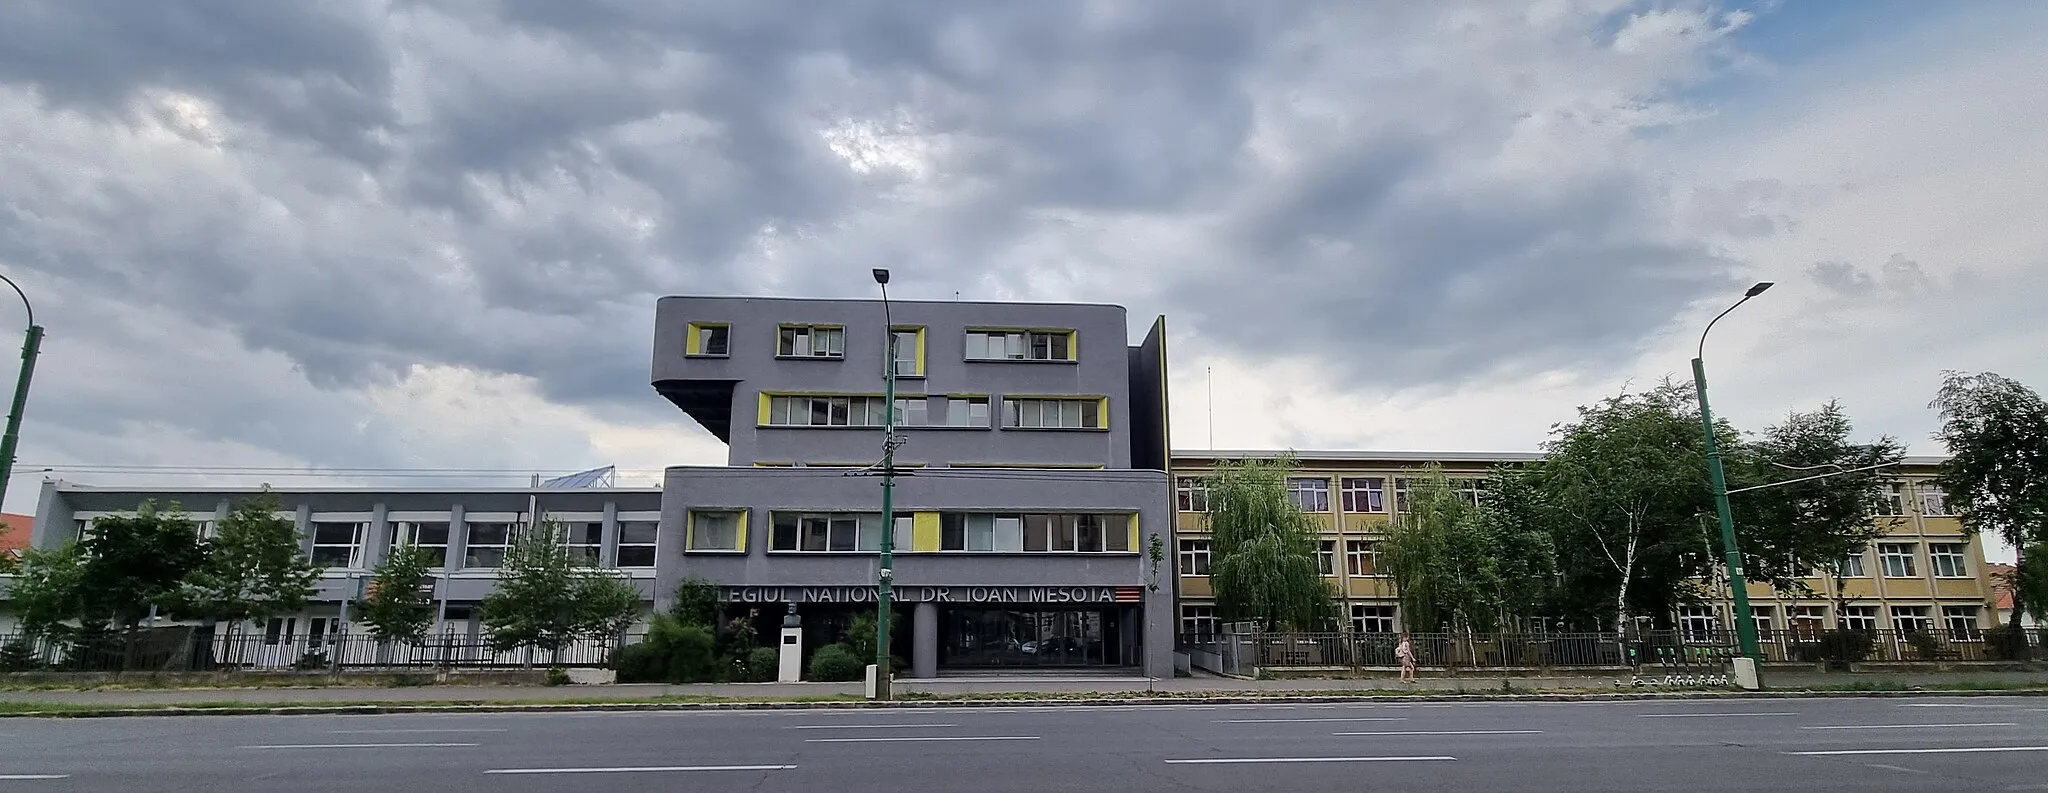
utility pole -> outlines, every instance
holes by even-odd
[[[20,287],[4,275],[0,275],[0,279],[16,291],[24,303],[28,325],[21,355],[21,363],[9,413],[6,420],[4,435],[0,435],[0,502],[3,502],[14,464],[20,426],[23,416],[37,356],[44,329],[35,323],[32,305]]]
[[[871,272],[881,290],[885,319],[885,356],[884,360],[885,412],[882,476],[881,530],[877,592],[877,621],[875,698],[879,701],[891,700],[891,667],[890,628],[893,569],[894,511],[893,498],[894,476],[893,454],[896,446],[895,429],[895,387],[898,350],[886,289],[889,279],[889,270],[878,268]]]
[[[1760,645],[1749,601],[1739,545],[1734,528],[1727,484],[1708,397],[1703,352],[1706,335],[1718,321],[1739,306],[1770,288],[1772,282],[1761,282],[1749,288],[1743,298],[1710,321],[1701,337],[1699,351],[1691,361],[1704,431],[1706,453],[1725,559],[1725,566],[1735,610],[1735,627],[1743,656],[1761,661]]]

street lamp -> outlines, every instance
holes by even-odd
[[[1736,630],[1744,657],[1760,660],[1760,648],[1748,596],[1739,547],[1734,528],[1727,485],[1707,393],[1707,385],[1703,359],[1705,341],[1714,324],[1738,307],[1772,287],[1773,282],[1759,282],[1747,290],[1743,298],[1711,320],[1702,334],[1692,366],[1705,436],[1707,458],[1725,557],[1725,563],[1735,606]]]
[[[874,268],[872,274],[880,289],[885,318],[885,357],[884,361],[885,413],[882,476],[881,534],[877,591],[877,626],[875,699],[890,700],[890,624],[892,595],[894,528],[893,492],[894,482],[893,454],[895,447],[895,384],[897,373],[897,335],[894,330],[886,288],[891,277],[888,269]]]
[[[22,360],[9,414],[6,420],[4,435],[0,435],[0,502],[4,502],[4,498],[14,462],[20,425],[44,328],[34,322],[32,304],[18,285],[3,274],[0,279],[16,291],[23,301],[27,316],[27,330],[21,356]]]

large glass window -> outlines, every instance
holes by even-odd
[[[844,329],[837,326],[782,326],[779,331],[778,355],[785,357],[828,358],[842,358],[844,354]]]
[[[1877,615],[1875,606],[1843,606],[1839,615],[1841,627],[1846,630],[1873,632],[1877,630]]]
[[[690,512],[691,529],[688,539],[690,550],[736,551],[743,550],[740,546],[740,526],[742,522],[742,513],[734,510],[705,510]]]
[[[893,362],[896,375],[900,377],[920,377],[924,375],[920,341],[923,333],[923,328],[897,327],[892,330]]]
[[[1007,398],[1003,400],[1004,412],[1004,428],[1052,429],[1107,428],[1100,411],[1101,403],[1099,399],[1031,398]]]
[[[1922,516],[1947,516],[1951,514],[1946,505],[1946,494],[1937,486],[1931,483],[1921,483],[1916,486]]]
[[[816,513],[778,512],[773,515],[770,550],[786,552],[875,552],[880,550],[882,535],[882,519],[880,513]],[[913,515],[898,515],[892,540],[894,548],[908,548],[911,541]]]
[[[966,334],[965,357],[972,360],[1072,360],[1071,331],[971,331]]]
[[[1217,617],[1213,606],[1186,605],[1181,607],[1181,629],[1183,634],[1198,640],[1207,640],[1220,633],[1220,622]]]
[[[1693,641],[1705,641],[1714,638],[1720,631],[1719,613],[1712,606],[1689,606],[1681,609],[1679,615],[1680,627],[1685,639]]]
[[[1320,573],[1325,576],[1333,576],[1337,574],[1337,570],[1335,566],[1336,554],[1336,540],[1322,540],[1318,542],[1317,560]]]
[[[604,523],[600,521],[571,521],[562,524],[565,534],[565,540],[578,564],[589,566],[599,566],[604,539]]]
[[[1346,513],[1385,513],[1384,494],[1385,479],[1381,477],[1346,477],[1341,480],[1342,500],[1342,508]]]
[[[1905,514],[1904,504],[1905,502],[1903,483],[1892,482],[1881,485],[1873,496],[1872,510],[1875,515],[1882,516],[1899,516]]]
[[[1916,548],[1914,543],[1879,543],[1878,549],[1883,575],[1887,577],[1909,578],[1918,576],[1916,562]]]
[[[900,427],[913,427],[926,426],[929,422],[929,401],[928,397],[899,397],[896,401],[896,409],[895,424]]]
[[[1207,512],[1208,508],[1207,501],[1208,489],[1206,480],[1199,477],[1176,477],[1176,505],[1178,510],[1184,512]]]
[[[1860,551],[1845,557],[1839,562],[1837,571],[1841,578],[1856,578],[1867,577],[1867,572],[1865,566],[1866,553]]]
[[[869,396],[770,396],[767,426],[844,426],[883,427],[887,419],[888,402],[881,397]]]
[[[1980,637],[1979,607],[1974,606],[1942,606],[1942,613],[1945,629],[1950,633],[1951,640],[1974,640]]]
[[[712,356],[729,356],[729,341],[730,329],[728,325],[709,323],[690,323],[689,328],[689,344],[686,351],[689,355]]]
[[[991,426],[990,402],[988,397],[974,396],[956,396],[947,398],[946,411],[946,421],[948,426],[956,426],[986,428]]]
[[[1929,608],[1925,606],[1891,606],[1891,612],[1893,629],[1901,633],[1915,633],[1929,631],[1932,627],[1932,620],[1929,615]]]
[[[1367,540],[1349,539],[1345,541],[1346,549],[1347,573],[1352,576],[1379,576],[1377,569],[1378,544]]]
[[[437,568],[447,567],[450,527],[450,523],[443,521],[424,522],[416,521],[397,521],[389,524],[388,546],[393,548],[410,545],[427,553],[430,564]]]
[[[1179,572],[1181,576],[1206,576],[1210,574],[1211,554],[1211,541],[1204,539],[1181,539],[1179,543]]]
[[[1376,605],[1356,604],[1351,607],[1351,623],[1353,631],[1359,633],[1397,633],[1396,608],[1390,605]]]
[[[991,552],[1125,552],[1130,551],[1128,514],[962,513],[941,513],[940,549],[944,551]]]
[[[467,527],[467,537],[465,549],[464,568],[494,568],[501,565],[512,536],[516,533],[518,524],[510,522],[468,522]]]
[[[1329,512],[1329,482],[1328,478],[1302,477],[1288,477],[1286,481],[1290,501],[1296,508],[1306,512]]]
[[[651,520],[620,520],[618,524],[619,536],[616,560],[616,566],[622,568],[653,568],[656,564],[659,523]]]
[[[356,522],[313,522],[312,530],[314,540],[310,562],[316,565],[329,568],[360,568],[362,563],[363,540],[370,524]]]
[[[1928,548],[1930,565],[1936,577],[1961,578],[1968,577],[1964,547],[1961,543],[1929,543]]]
[[[1816,638],[1826,631],[1827,606],[1793,606],[1788,615],[1789,623],[1788,627],[1794,634],[1803,638]]]

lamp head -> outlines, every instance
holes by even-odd
[[[876,283],[880,285],[888,285],[890,278],[890,270],[883,268],[876,268],[871,271]]]
[[[1744,296],[1752,298],[1761,294],[1774,286],[1774,282],[1770,282],[1766,281],[1757,283],[1748,289]]]

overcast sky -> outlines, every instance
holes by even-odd
[[[652,484],[662,464],[722,464],[724,448],[648,387],[652,305],[664,293],[870,296],[869,268],[892,267],[897,298],[1112,301],[1170,321],[1176,447],[1531,451],[1578,403],[1684,371],[1700,326],[1756,279],[1780,285],[1721,324],[1708,348],[1718,410],[1748,428],[1839,396],[1864,433],[1898,435],[1914,453],[1937,454],[1928,403],[1942,369],[1994,370],[2048,390],[2047,241],[2047,3],[1330,0],[689,2],[510,0],[0,0],[0,269],[26,289],[47,332],[6,508],[29,511],[45,467],[82,483],[170,483],[170,476],[70,469],[82,465],[570,470],[616,463],[623,484]],[[270,474],[206,481],[345,484],[394,481]]]

